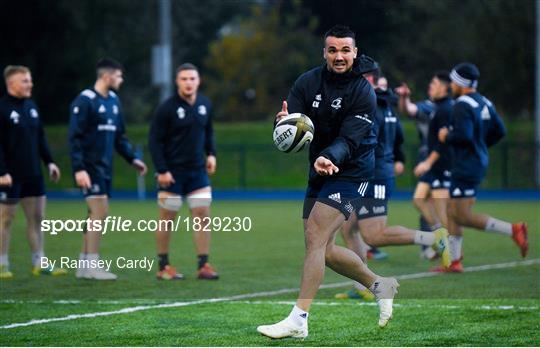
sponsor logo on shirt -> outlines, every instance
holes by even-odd
[[[176,112],[177,112],[178,118],[180,119],[184,119],[185,117],[185,110],[181,107],[179,107]]]
[[[102,124],[98,125],[98,131],[110,131],[115,132],[117,127],[113,123],[112,119],[108,119],[107,122],[107,124]]]
[[[10,119],[14,121],[13,122],[14,124],[18,124],[19,122],[20,115],[14,110],[13,110],[10,115]]]
[[[312,107],[317,108],[319,108],[320,102],[322,99],[321,94],[317,94],[315,97],[315,100],[313,102]]]
[[[341,107],[342,98],[340,97],[332,101],[331,106],[333,108],[336,110],[340,109]]]
[[[207,114],[207,109],[205,105],[200,105],[198,108],[198,113],[203,116]]]

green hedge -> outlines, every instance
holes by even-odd
[[[272,144],[272,122],[253,122],[251,123],[217,123],[215,127],[218,152],[218,172],[212,177],[213,187],[220,188],[301,188],[305,186],[307,171],[307,151],[297,154],[287,154],[279,152]],[[489,172],[483,187],[496,188],[534,188],[534,173],[530,163],[534,163],[533,122],[513,122],[507,124],[509,134],[503,142],[491,149],[491,162]],[[69,161],[69,154],[67,144],[67,127],[63,125],[46,126],[46,133],[55,158],[63,172],[63,176],[59,184],[48,184],[49,189],[63,189],[74,188]],[[418,138],[413,122],[404,119],[405,140],[405,149],[407,157],[406,173],[398,178],[398,188],[414,188],[415,180],[412,171],[418,144]],[[119,156],[115,156],[113,188],[118,189],[136,189],[136,174]],[[127,126],[128,136],[132,142],[143,149],[144,160],[151,163],[147,147],[148,125],[132,125]],[[146,187],[151,191],[154,187],[152,169],[145,179]]]

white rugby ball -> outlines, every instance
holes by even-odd
[[[298,152],[311,143],[314,135],[314,126],[309,117],[301,113],[292,113],[280,120],[275,126],[273,132],[273,140],[275,145],[279,150],[287,153],[292,152]]]

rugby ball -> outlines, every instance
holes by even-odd
[[[280,151],[288,153],[293,152],[298,152],[311,143],[314,135],[314,126],[309,117],[301,113],[294,113],[282,118],[275,126],[273,132],[273,140],[275,145]]]

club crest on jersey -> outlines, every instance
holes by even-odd
[[[19,122],[20,115],[15,111],[13,110],[10,115],[10,119],[14,121],[13,122],[14,124],[18,124]]]
[[[200,105],[198,108],[198,113],[203,116],[207,114],[207,109],[205,105]]]
[[[317,108],[319,108],[320,102],[322,99],[322,98],[321,94],[318,94],[315,96],[315,100],[313,102],[312,107]]]
[[[181,107],[180,106],[177,110],[177,114],[179,119],[184,119],[185,117],[185,110]]]
[[[332,101],[331,106],[333,108],[336,110],[340,109],[341,107],[342,98],[340,97]]]
[[[118,114],[119,110],[118,106],[117,105],[113,105],[113,112],[116,116]]]
[[[73,108],[73,113],[76,114],[78,114],[80,109],[78,108],[80,107],[76,106]]]
[[[101,113],[105,113],[106,111],[106,109],[104,105],[100,105],[99,109],[98,107],[98,112]]]
[[[30,114],[32,118],[36,118],[38,117],[38,113],[37,110],[32,108],[31,110],[30,108]]]

